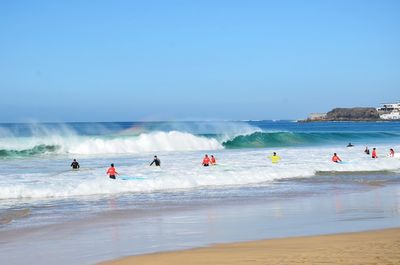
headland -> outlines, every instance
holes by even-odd
[[[387,103],[381,104],[381,106],[377,108],[371,107],[364,107],[342,108],[335,108],[330,111],[326,113],[311,113],[308,118],[304,120],[300,120],[300,122],[310,122],[333,121],[400,121],[400,102],[396,103]]]

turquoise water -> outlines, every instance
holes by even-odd
[[[35,246],[23,243],[39,240],[50,243],[54,237],[64,242],[66,249],[55,249],[53,253],[76,253],[77,249],[72,242],[60,238],[68,237],[70,231],[83,233],[85,241],[97,240],[99,236],[107,239],[107,234],[98,233],[103,228],[108,234],[113,223],[124,228],[117,229],[143,243],[133,254],[197,246],[213,242],[256,239],[258,235],[268,235],[246,228],[242,234],[235,234],[238,225],[243,224],[240,214],[235,216],[234,221],[221,217],[221,226],[227,225],[227,231],[218,238],[189,236],[190,240],[185,245],[177,235],[194,233],[190,221],[182,231],[179,221],[170,223],[164,232],[170,236],[165,236],[157,230],[163,228],[146,226],[143,222],[151,224],[154,218],[179,219],[182,212],[194,210],[197,219],[204,209],[223,208],[231,204],[233,211],[226,211],[227,216],[243,212],[242,207],[255,207],[258,202],[262,205],[260,209],[278,214],[274,202],[294,208],[293,201],[310,200],[308,207],[318,207],[320,196],[328,198],[345,196],[359,213],[356,218],[370,218],[370,208],[366,209],[364,203],[352,200],[352,195],[387,188],[396,191],[400,183],[400,158],[386,158],[389,149],[400,150],[400,122],[360,123],[343,122],[315,123],[299,123],[292,121],[227,121],[223,122],[134,122],[43,124],[0,124],[0,237],[5,248],[0,249],[0,253],[15,253],[12,260],[17,264],[29,261],[18,255],[22,247],[28,252],[36,253]],[[286,234],[278,229],[279,216],[254,214],[253,224],[259,222],[258,218],[275,218],[272,224],[277,233],[270,236],[286,236],[302,234],[289,226],[299,217],[295,212],[286,219],[286,230],[293,233]],[[373,207],[373,211],[384,211],[385,222],[374,222],[364,228],[388,227],[398,220],[398,211],[386,212],[388,205]],[[88,252],[64,264],[79,263],[86,264],[99,259],[95,248],[84,248]],[[333,232],[341,230],[326,226],[320,230],[313,230],[309,227],[315,217],[303,215],[304,233]],[[113,244],[119,245],[119,250],[111,253],[105,249],[104,259],[132,253],[130,248],[117,238]],[[105,173],[110,163],[114,163],[119,173],[129,180],[110,180]],[[218,166],[206,167],[200,166],[204,154],[214,155],[217,159]],[[363,152],[366,146],[377,149],[379,158],[374,160]],[[331,211],[320,216],[321,224],[326,217],[331,226],[335,226],[335,216]],[[150,162],[155,154],[161,159],[161,167],[149,167]],[[345,163],[331,163],[331,156],[335,151]],[[77,159],[81,166],[79,170],[70,170],[71,159]],[[351,231],[362,223],[351,221],[343,231]],[[271,163],[270,157],[274,151],[282,158],[278,163]],[[206,232],[208,221],[193,222]],[[133,232],[138,227],[149,234],[126,233],[125,228]],[[169,244],[156,244],[158,237],[173,243]],[[389,207],[396,208],[397,198],[391,198]],[[80,224],[88,224],[91,228],[79,230]],[[350,142],[355,146],[350,148],[345,147]],[[236,229],[228,229],[229,223]],[[342,218],[352,218],[346,214]]]
[[[219,149],[285,147],[327,145],[343,145],[349,142],[364,145],[370,143],[400,143],[400,122],[383,122],[379,123],[367,122],[352,122],[300,123],[289,121],[247,121],[245,122],[120,122],[108,123],[24,124],[0,124],[0,158],[17,157],[30,157],[45,154],[113,154],[161,151],[181,151]],[[185,141],[191,141],[191,145],[183,145]]]
[[[379,173],[377,179],[385,181],[397,181],[400,170],[400,159],[385,157],[390,147],[400,151],[400,122],[346,122],[300,123],[292,121],[205,121],[201,122],[134,122],[15,124],[0,124],[0,159],[2,166],[0,173],[0,221],[3,225],[0,230],[55,222],[74,215],[89,214],[111,210],[103,205],[104,201],[116,195],[126,202],[122,207],[136,207],[129,200],[140,201],[144,208],[155,201],[165,205],[184,190],[185,197],[178,200],[190,204],[197,200],[203,203],[214,198],[221,200],[232,198],[288,196],[324,192],[330,189],[330,185],[322,185],[319,180],[324,174],[347,187],[349,176],[356,175],[361,176],[349,183],[351,188],[357,189],[360,182],[371,181],[369,173]],[[132,179],[110,181],[105,173],[110,164],[114,162],[121,175]],[[219,166],[204,169],[200,163],[205,153],[216,155]],[[366,145],[377,148],[380,159],[373,160],[363,152]],[[162,162],[162,168],[148,167],[154,155],[158,155]],[[282,158],[279,164],[272,164],[268,156],[277,151]],[[330,158],[335,151],[346,162],[342,164],[331,163]],[[70,162],[75,158],[82,164],[79,171],[70,170]],[[347,142],[352,142],[354,147],[346,148]],[[306,179],[313,184],[305,183],[302,179]],[[49,210],[47,204],[54,205]]]

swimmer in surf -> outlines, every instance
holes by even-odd
[[[342,162],[342,161],[336,153],[335,152],[332,158],[332,161],[336,163]]]
[[[71,169],[79,169],[80,167],[79,163],[75,160],[77,159],[73,159],[73,161],[70,166],[73,168]]]
[[[389,157],[394,157],[395,153],[393,148],[390,148],[390,150],[388,156]]]
[[[116,167],[115,169],[113,162],[110,167],[107,171],[107,173],[109,176],[109,178],[114,179],[116,179],[116,175],[120,175],[119,174],[116,170]]]
[[[273,152],[273,155],[268,158],[270,158],[272,163],[278,163],[280,160],[281,159],[280,156],[278,156],[276,152]]]
[[[155,165],[156,166],[160,166],[161,164],[161,163],[160,159],[156,156],[154,156],[154,160],[153,160],[150,165],[151,167],[154,163]]]
[[[376,148],[373,148],[373,150],[371,156],[373,159],[378,158]]]
[[[216,159],[212,154],[211,157],[210,161],[211,165],[216,165],[217,163],[216,164]]]
[[[365,154],[369,155],[370,153],[370,152],[367,146],[364,151]]]
[[[205,166],[209,166],[210,162],[210,159],[207,154],[206,154],[204,158],[203,157],[202,165]]]

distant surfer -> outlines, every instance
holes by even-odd
[[[207,154],[206,154],[204,158],[203,157],[202,165],[205,166],[209,166],[210,162],[210,159]]]
[[[337,163],[342,162],[342,161],[338,155],[336,154],[338,153],[334,153],[332,159],[333,162]]]
[[[71,169],[79,169],[80,167],[79,163],[75,160],[77,159],[73,159],[73,161],[70,166],[73,168]]]
[[[107,171],[107,173],[109,176],[109,178],[114,179],[116,179],[116,175],[120,175],[119,174],[116,170],[116,167],[115,169],[113,162],[110,167]]]
[[[154,163],[155,165],[156,166],[160,166],[161,164],[161,163],[160,159],[156,156],[154,156],[154,158],[150,165],[151,167]]]
[[[366,147],[364,151],[365,154],[369,155],[370,153],[370,152],[367,146]]]
[[[355,145],[351,144],[351,141],[347,146],[348,147],[353,147]]]
[[[373,159],[378,158],[376,148],[373,148],[371,156]]]
[[[277,163],[281,160],[280,156],[278,156],[276,152],[273,152],[273,155],[268,158],[270,158],[272,163]]]
[[[216,165],[217,164],[216,159],[213,155],[211,155],[210,162],[211,165]]]
[[[395,155],[394,149],[392,148],[391,147],[388,155],[388,157],[394,157]]]

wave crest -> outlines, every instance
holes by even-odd
[[[161,151],[191,151],[224,149],[219,141],[214,138],[209,138],[188,133],[176,131],[169,132],[161,132],[143,133],[137,136],[128,135],[120,136],[77,136],[75,135],[63,137],[36,137],[21,139],[12,143],[8,142],[6,146],[0,147],[0,158],[15,157],[23,157],[34,156],[51,153],[92,155],[97,154],[116,154],[152,152]]]
[[[216,139],[203,137],[187,133],[175,131],[169,132],[157,132],[145,134],[141,134],[137,137],[121,137],[113,139],[103,139],[101,138],[87,139],[68,148],[68,153],[79,154],[97,154],[108,153],[112,154],[133,153],[160,151],[180,151],[203,150],[211,150],[222,149],[223,147]]]
[[[298,146],[313,145],[327,143],[336,143],[338,142],[345,143],[349,141],[364,140],[381,139],[400,138],[400,134],[396,133],[377,132],[371,133],[345,132],[312,132],[308,133],[304,132],[255,132],[249,135],[240,135],[224,142],[223,141],[223,146],[227,148],[253,148],[276,147],[283,147]]]
[[[56,145],[49,145],[41,144],[35,146],[31,148],[21,150],[5,149],[0,149],[0,157],[23,157],[39,155],[47,153],[51,153],[55,152],[60,149],[60,146]]]

